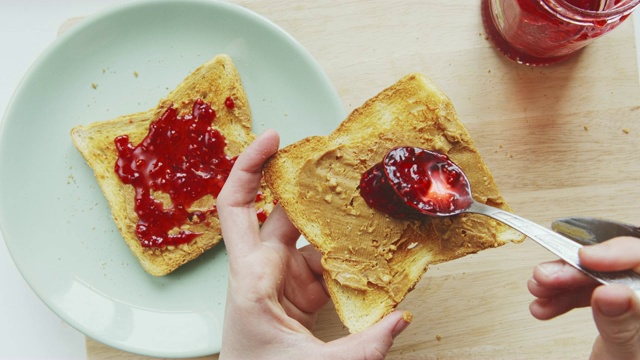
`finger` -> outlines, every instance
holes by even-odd
[[[288,263],[287,267],[290,274],[285,280],[285,283],[283,295],[295,308],[305,313],[315,313],[324,307],[329,300],[329,296],[322,278],[320,277],[309,268],[307,261],[297,249],[294,248],[287,250],[291,252],[288,257]]]
[[[395,311],[385,317],[367,330],[333,341],[329,343],[327,357],[343,359],[384,359],[395,339],[411,322],[411,314],[407,312]]]
[[[285,298],[280,301],[285,312],[289,316],[297,321],[306,328],[311,331],[315,326],[316,321],[317,317],[317,311],[313,312],[308,312],[301,309],[290,301],[286,296]]]
[[[592,358],[601,359],[640,359],[640,302],[635,294],[630,288],[620,285],[600,286],[594,293],[592,301],[593,316],[600,334],[593,347]]]
[[[550,296],[536,299],[529,306],[530,313],[537,319],[542,320],[548,320],[568,312],[575,308],[585,307],[590,305],[590,297],[594,287],[598,285],[593,285],[593,287],[588,287],[569,290],[562,292],[557,292]]]
[[[534,269],[533,278],[539,286],[551,290],[575,289],[596,284],[596,281],[591,278],[587,275],[571,266],[561,260],[557,260],[555,261],[541,263]]]
[[[329,295],[329,291],[325,282],[323,274],[324,270],[322,266],[321,261],[322,254],[312,245],[307,245],[298,250],[305,260],[308,267],[311,271],[323,289],[328,301]]]
[[[534,296],[541,299],[547,299],[557,295],[558,294],[563,291],[558,289],[546,287],[537,282],[534,278],[528,279],[527,285],[529,292]]]
[[[299,239],[300,233],[297,228],[293,225],[280,205],[276,205],[271,213],[263,225],[261,231],[263,241],[280,243],[290,247],[295,247],[298,237]]]
[[[531,303],[529,307],[530,313],[536,318],[542,320],[547,320],[563,314],[575,308],[589,306],[593,289],[598,286],[597,282],[575,268],[560,260],[559,260],[539,264],[534,270],[533,278],[529,280],[527,285],[530,293],[538,298]]]
[[[616,271],[633,269],[640,273],[640,239],[632,237],[618,237],[596,245],[582,247],[579,253],[581,264],[591,269],[598,271]]]
[[[259,233],[259,225],[254,207],[254,202],[259,188],[262,175],[262,167],[265,161],[277,151],[279,144],[279,136],[274,130],[268,130],[252,142],[238,157],[225,184],[216,201],[222,232],[230,259],[237,256],[241,258],[244,250],[249,251],[260,242]]]
[[[279,135],[273,130],[267,130],[253,141],[238,157],[223,188],[218,197],[218,202],[223,201],[225,205],[232,207],[247,206],[254,203],[262,176],[262,166],[267,159],[277,152],[279,144]]]
[[[323,268],[321,264],[321,260],[322,254],[312,245],[306,245],[299,250],[301,254],[306,261],[308,266],[311,270],[317,277],[322,278]]]
[[[289,315],[299,312],[305,314],[314,314],[321,310],[326,305],[329,300],[329,296],[326,291],[321,282],[314,280],[313,282],[304,284],[302,288],[296,288],[295,285],[285,288],[284,297],[281,301],[285,300],[292,306],[284,309]]]

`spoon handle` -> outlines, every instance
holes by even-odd
[[[640,297],[640,274],[633,271],[603,272],[594,271],[581,266],[579,261],[578,252],[583,246],[567,238],[531,221],[506,211],[474,201],[472,205],[467,209],[467,212],[475,213],[485,215],[500,221],[524,234],[539,244],[559,257],[572,266],[588,275],[603,284],[609,284],[616,283],[626,285],[632,288]]]

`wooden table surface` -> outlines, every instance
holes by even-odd
[[[451,98],[463,123],[467,127],[505,197],[516,213],[546,226],[555,218],[574,215],[597,216],[638,223],[640,211],[640,86],[631,19],[610,34],[598,40],[572,59],[552,67],[538,68],[519,65],[499,56],[488,43],[481,21],[479,1],[459,0],[423,1],[342,0],[320,1],[268,1],[238,0],[239,4],[266,17],[286,30],[311,52],[334,84],[346,109],[350,111],[407,73],[421,71],[431,77]],[[414,322],[396,341],[389,354],[388,359],[586,359],[597,334],[589,309],[581,309],[549,321],[537,321],[528,313],[528,304],[533,299],[525,287],[535,265],[556,257],[527,239],[521,244],[492,249],[448,263],[431,267],[417,287],[399,307],[413,312]],[[328,305],[320,314],[315,334],[326,342],[347,335],[332,306]],[[87,339],[88,359],[136,359],[145,357],[125,353]]]

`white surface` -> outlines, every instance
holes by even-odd
[[[0,283],[2,287],[0,291],[0,358],[36,359],[40,358],[61,359],[86,359],[86,353],[84,336],[73,328],[65,323],[45,306],[26,283],[16,268],[2,239],[0,247]],[[53,2],[48,0],[0,0],[0,46],[3,50],[0,59],[0,113],[3,115],[14,90],[29,67],[43,50],[55,39],[60,26],[66,19],[93,13],[118,1],[114,0],[62,0]]]
[[[58,318],[54,313],[49,310],[28,286],[14,265],[0,235],[0,341],[0,359],[36,359],[40,358],[55,359],[86,359],[84,336]],[[91,14],[113,4],[122,0],[0,0],[0,46],[2,50],[0,58],[0,115],[4,114],[8,102],[21,79],[35,59],[55,38],[60,25],[69,18]],[[640,14],[634,14],[636,39],[640,38]]]

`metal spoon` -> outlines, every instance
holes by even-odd
[[[528,236],[530,238],[559,257],[572,266],[588,275],[603,284],[612,284],[614,283],[627,285],[631,288],[640,296],[640,274],[630,270],[626,271],[612,272],[601,272],[592,270],[581,266],[578,256],[578,253],[582,245],[567,238],[529,220],[503,210],[473,201],[470,207],[464,210],[467,212],[485,215],[496,219]]]
[[[620,283],[630,287],[640,296],[640,274],[633,271],[607,272],[599,272],[581,266],[578,253],[582,245],[549,229],[507,211],[477,202],[473,199],[469,181],[464,172],[445,155],[420,148],[400,147],[391,150],[385,157],[382,163],[387,182],[408,207],[420,214],[436,217],[451,216],[465,212],[485,215],[497,220],[521,232],[577,269],[604,284]]]

